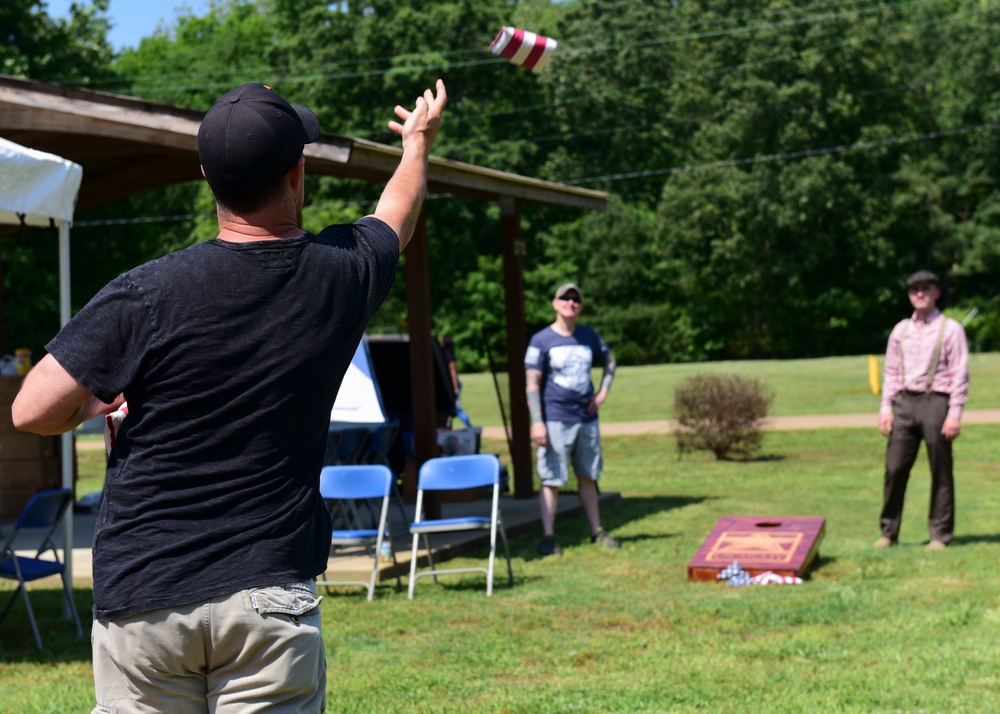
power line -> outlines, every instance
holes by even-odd
[[[844,145],[809,149],[758,156],[688,165],[684,166],[614,174],[603,176],[566,180],[559,182],[568,185],[614,181],[695,171],[749,165],[802,158],[853,151],[857,151],[979,132],[992,131],[1000,128],[1000,121],[976,126],[958,128],[902,137],[896,137]]]
[[[607,99],[627,93],[651,90],[673,82],[696,81],[707,76],[717,75],[796,57],[808,52],[825,52],[860,38],[846,40],[814,48],[808,48],[779,56],[706,71],[677,75],[665,81],[583,95],[555,102],[549,102],[472,117],[464,117],[459,114],[450,118],[449,123],[458,124],[464,121],[475,121],[567,106],[571,104],[602,98]],[[897,3],[861,6],[850,11],[823,15],[810,15],[803,18],[796,18],[795,22],[814,21],[818,18],[833,18],[878,12],[901,7],[939,3],[945,0],[904,0]],[[950,22],[972,13],[961,13],[952,16],[922,23],[915,23],[863,37],[859,41],[870,41],[919,27]],[[728,33],[749,32],[756,29],[782,27],[790,21],[750,27],[729,28]],[[493,58],[462,63],[450,66],[467,66],[505,62]],[[676,41],[692,38],[698,35],[676,35],[659,39],[655,42]],[[628,47],[636,45],[609,45],[580,52],[591,52]],[[570,139],[580,134],[567,133],[548,137],[544,140]],[[200,89],[230,87],[229,83],[199,84]],[[360,138],[373,137],[378,133],[361,131],[353,133]],[[597,133],[612,133],[623,130],[622,128],[597,129]],[[682,118],[668,122],[673,124],[693,121],[689,118]],[[311,81],[314,77],[295,80],[283,79],[287,83],[294,81]],[[371,73],[363,72],[348,75],[354,77],[361,77]],[[399,72],[421,67],[394,68]],[[466,53],[479,50],[459,50],[454,53]],[[727,17],[715,22],[728,21]],[[829,5],[810,6],[824,8]],[[353,60],[349,63],[356,63],[361,60]],[[413,55],[418,58],[424,55]]]
[[[917,142],[1000,129],[1000,121],[985,124],[901,137],[891,137],[879,140],[742,158],[674,167],[558,181],[556,183],[570,186],[590,183],[609,182],[695,171],[766,163],[855,151],[862,151],[886,146]],[[74,227],[114,226],[213,218],[217,217],[213,214],[191,214],[151,217],[95,220],[75,222]],[[303,211],[362,206],[377,204],[378,198],[354,201],[318,204],[305,206]],[[451,193],[427,194],[427,200],[448,198],[453,197]]]
[[[967,12],[917,23],[910,23],[860,37],[854,37],[816,47],[807,48],[764,59],[745,62],[720,68],[675,75],[662,81],[645,83],[641,85],[595,92],[556,101],[520,106],[516,108],[474,116],[451,116],[448,124],[458,124],[468,121],[478,121],[527,113],[537,113],[584,102],[602,99],[608,100],[634,92],[647,91],[679,82],[694,81],[799,57],[808,53],[824,53],[854,42],[870,42],[917,29],[946,24],[976,13]],[[353,132],[359,138],[371,138],[377,136],[376,132],[363,132]],[[688,123],[698,118],[683,118],[667,122],[671,124]],[[564,138],[572,138],[573,134],[563,134]],[[719,110],[718,115],[724,115],[727,110]],[[545,137],[550,140],[558,137]]]
[[[947,0],[901,0],[900,2],[870,6],[848,11],[833,12],[790,19],[776,22],[744,26],[664,37],[625,45],[608,45],[591,49],[570,49],[560,54],[567,55],[582,54],[634,48],[705,39],[757,32],[765,30],[781,29],[808,23],[818,23],[828,20],[836,20],[926,4],[939,4]]]
[[[84,220],[72,223],[74,228],[108,227],[199,220],[217,220],[217,213],[195,213],[140,217]],[[320,210],[339,209],[376,205],[379,199],[364,199],[351,201],[331,202],[303,206],[303,212]],[[425,200],[435,200],[452,197],[452,193],[436,193],[426,195]]]
[[[673,82],[692,81],[796,57],[809,52],[819,53],[832,50],[854,41],[872,41],[911,30],[918,26],[925,27],[954,21],[963,15],[959,15],[932,21],[902,26],[889,31],[875,33],[861,38],[853,38],[806,50],[789,53],[775,57],[709,70],[678,75],[669,80],[627,88],[589,94],[564,101],[533,105],[474,117],[478,120],[527,112],[536,112],[596,98],[617,96],[629,92],[656,88]],[[626,127],[607,127],[587,132],[569,132],[524,140],[532,142],[566,140],[580,136],[606,134],[670,125],[686,124],[712,120],[731,112],[727,107],[707,115],[681,117]],[[920,89],[917,85],[905,84],[889,88],[836,95],[831,97],[817,98],[804,103],[776,105],[788,108],[865,96],[873,96],[906,89]],[[993,74],[995,70],[971,74],[972,78]],[[450,123],[462,122],[464,118],[458,117],[450,120]]]
[[[573,49],[573,40],[563,40],[561,49],[556,58],[571,58],[576,55],[607,52],[755,32],[770,29],[779,29],[807,23],[842,19],[914,6],[945,3],[950,0],[901,0],[894,3],[869,5],[850,10],[803,16],[782,21],[661,37],[632,43]],[[376,66],[372,69],[335,73],[325,73],[294,77],[282,77],[285,84],[298,84],[321,80],[356,79],[383,75],[388,72],[419,72],[486,65],[506,64],[506,60],[494,57],[471,61],[419,64],[422,58],[445,59],[449,57],[485,53],[483,49],[463,49],[444,52],[430,52],[348,60],[296,67],[294,71],[331,68],[364,64]],[[201,80],[197,84],[159,85],[134,85],[131,90],[142,90],[147,92],[180,91],[228,87],[231,82],[207,83]],[[203,73],[173,74],[163,75],[144,75],[140,77],[107,78],[87,83],[104,85],[127,84],[132,78],[145,80],[204,77]],[[269,73],[273,76],[292,71],[290,67],[265,67],[239,69],[234,76],[245,77]],[[412,57],[418,63],[410,65],[392,64]],[[731,18],[721,18],[715,22],[729,22]],[[772,13],[755,16],[742,16],[751,18],[766,16]],[[831,5],[820,5],[812,7],[826,8]],[[389,67],[377,66],[388,62]]]
[[[484,50],[479,47],[438,52],[406,53],[366,58],[356,58],[300,66],[296,69],[328,69],[366,64],[370,65],[390,64],[402,58],[412,58],[418,60],[425,57],[444,58],[473,54],[482,54]],[[843,13],[844,3],[819,3],[801,8],[779,8],[758,13],[746,13],[718,18],[692,20],[671,24],[672,28],[711,26],[742,21],[748,21],[778,15],[785,15],[837,8]],[[164,79],[180,79],[202,76],[202,73],[187,73],[125,75],[109,78],[95,78],[89,82],[90,86],[127,83],[133,80]],[[863,5],[855,12],[866,13],[910,5],[944,3],[950,0],[902,0],[896,3],[869,5]],[[564,53],[575,44],[579,45],[591,39],[607,39],[607,33],[596,33],[575,38],[559,38]],[[249,73],[289,72],[292,68],[266,65],[239,71]],[[643,28],[619,33],[623,37],[647,34],[660,28]],[[587,52],[621,49],[621,44],[583,50]],[[498,64],[503,61],[491,57],[489,63]],[[743,28],[733,28],[734,32],[746,30]],[[428,68],[439,68],[438,64]]]
[[[727,107],[708,114],[682,116],[626,126],[604,127],[587,131],[569,132],[531,137],[521,140],[536,144],[544,142],[559,141],[583,137],[615,134],[625,132],[635,132],[667,126],[698,123],[717,120],[735,111]],[[922,77],[920,82],[909,82],[876,89],[847,92],[820,97],[797,103],[784,102],[740,108],[767,111],[779,109],[789,110],[849,99],[862,99],[909,91],[923,91],[928,81],[941,81],[942,77]],[[1000,73],[1000,66],[984,71],[948,76],[948,80],[958,83],[967,82]],[[473,144],[463,144],[463,147],[493,146],[496,142],[482,142]]]
[[[701,164],[691,167],[680,167],[672,169],[656,169],[638,172],[611,174],[604,176],[569,180],[562,182],[569,185],[588,182],[627,180],[643,176],[653,176],[700,168],[708,168],[745,163],[753,163],[778,160],[780,158],[798,158],[843,150],[859,150],[873,147],[879,144],[857,144],[781,153],[763,157],[721,162]],[[676,76],[668,81],[692,81],[709,75],[735,71],[739,69],[781,60],[791,56],[799,56],[807,52],[823,52],[842,46],[845,42],[870,41],[921,27],[950,22],[973,13],[966,12],[921,23],[914,23],[900,26],[888,31],[876,33],[860,38],[851,39],[755,62],[749,62],[709,71]],[[571,133],[541,137],[545,140],[563,140],[590,133],[608,133],[645,128],[641,125],[630,127],[614,127],[601,129],[590,132]],[[587,98],[643,90],[668,83],[660,82],[617,90],[611,92],[587,95]],[[873,11],[901,5],[912,5],[936,3],[942,0],[914,0],[910,2],[903,2],[893,5],[863,6],[861,10]],[[673,124],[709,120],[728,111],[724,109],[714,114],[701,117],[682,117],[660,123]],[[191,219],[206,216],[195,216],[179,216],[157,217],[145,219],[116,219],[127,222],[149,222]],[[846,96],[864,96],[892,91],[894,88],[844,95],[838,95],[835,99],[842,99]],[[563,106],[567,102],[554,102],[543,105],[536,105],[532,110],[559,106]],[[921,137],[914,138],[901,137],[897,141],[887,140],[891,143],[900,143],[920,140]],[[86,222],[77,225],[115,225],[115,223]],[[507,114],[512,112],[500,112],[476,118],[480,119]],[[922,136],[928,138],[951,135],[946,132]],[[810,101],[805,104],[826,101],[834,98],[829,97]],[[368,202],[361,202],[357,204],[328,204],[331,205],[362,205]],[[462,117],[457,117],[454,121],[461,121]],[[987,73],[980,73],[972,76],[980,76]],[[735,28],[744,32],[746,28]],[[954,130],[960,134],[964,130]],[[579,97],[573,101],[582,101]],[[207,217],[214,217],[214,213]]]
[[[586,132],[569,132],[526,139],[532,143],[543,141],[563,141],[581,136],[608,134],[682,124],[695,123],[716,119],[732,112],[727,107],[713,113],[699,116],[692,115],[643,124],[620,127],[606,127]],[[765,107],[743,107],[743,109],[760,111],[781,108],[789,109],[833,101],[841,101],[847,98],[857,98],[882,95],[894,92],[910,90],[918,91],[926,87],[924,83],[908,83],[885,88],[836,95],[814,99],[796,104],[782,103]],[[781,57],[742,64],[695,74],[680,75],[674,79],[691,80],[713,74],[719,74],[744,68],[756,64],[762,64],[778,61]],[[953,81],[969,81],[985,76],[995,75],[1000,69],[994,67],[985,71],[947,77]],[[906,25],[889,33],[883,32],[867,36],[860,41],[874,40],[893,34],[913,29],[914,25]],[[825,51],[841,46],[844,42],[840,42],[809,50],[815,52]],[[929,21],[920,25],[927,26],[949,22],[958,18],[954,16],[940,21]],[[610,91],[606,94],[624,93],[632,89]],[[531,110],[536,111],[547,105],[535,105]],[[648,88],[655,85],[646,85],[640,88]],[[927,78],[922,78],[921,82],[925,82]],[[506,113],[515,113],[521,109]]]
[[[562,107],[602,98],[610,98],[628,93],[649,90],[684,81],[693,81],[753,67],[795,58],[811,52],[818,54],[839,48],[850,43],[873,41],[922,27],[926,27],[948,23],[974,13],[956,13],[947,18],[903,25],[890,30],[875,33],[861,37],[853,37],[818,47],[803,49],[764,59],[745,62],[725,67],[676,75],[662,81],[647,83],[632,87],[590,93],[554,102],[524,106],[468,119],[479,121],[483,119],[527,113],[534,113],[555,107]],[[462,117],[451,119],[452,123],[467,120]]]
[[[216,219],[218,214],[214,213],[180,214],[160,216],[84,220],[72,222],[73,228],[107,227],[133,225],[199,220]]]

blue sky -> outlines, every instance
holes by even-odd
[[[168,26],[173,24],[179,9],[187,8],[197,15],[202,15],[207,12],[208,0],[167,0],[163,2],[159,0],[110,0],[109,15],[112,25],[108,38],[112,46],[117,50],[127,47],[137,47],[142,38],[151,35],[163,19]],[[47,14],[53,17],[67,16],[72,0],[46,0]],[[85,0],[77,0],[80,4],[85,4]]]

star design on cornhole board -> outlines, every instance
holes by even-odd
[[[798,532],[726,531],[720,534],[711,550],[705,559],[709,561],[722,561],[729,562],[735,559],[750,561],[765,561],[773,563],[787,563],[791,561],[803,538],[803,533]]]

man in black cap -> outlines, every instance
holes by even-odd
[[[304,146],[319,138],[319,119],[307,108],[290,104],[265,85],[246,84],[222,96],[206,114],[198,135],[199,163],[217,201],[219,236],[133,269],[105,286],[47,345],[48,353],[27,377],[11,411],[17,428],[41,434],[61,433],[94,416],[111,413],[127,400],[128,410],[109,456],[105,489],[94,540],[94,668],[99,711],[230,712],[320,712],[325,706],[326,668],[315,579],[326,567],[332,526],[318,489],[333,402],[366,326],[390,290],[400,251],[411,237],[425,191],[427,162],[447,99],[442,81],[425,91],[411,111],[398,106],[389,127],[402,137],[402,158],[371,216],[310,235],[297,224],[304,201]]]
[[[915,311],[910,317],[898,323],[890,334],[885,360],[879,428],[883,436],[888,436],[883,505],[880,518],[881,535],[873,546],[886,549],[897,544],[907,483],[921,441],[926,443],[932,477],[927,550],[943,551],[952,539],[954,526],[954,499],[952,442],[960,433],[962,412],[968,393],[968,351],[964,329],[958,322],[943,315],[935,306],[940,296],[939,278],[932,271],[920,270],[907,279],[908,297]]]

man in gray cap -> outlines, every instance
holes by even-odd
[[[319,138],[319,120],[308,108],[290,104],[264,84],[246,84],[219,98],[205,116],[198,135],[199,160],[217,203],[219,236],[130,270],[104,287],[47,345],[48,353],[28,375],[11,411],[17,428],[40,434],[60,434],[95,416],[112,413],[125,401],[129,408],[111,449],[93,549],[94,587],[93,659],[98,712],[320,712],[325,708],[326,667],[315,579],[328,565],[331,522],[318,488],[332,405],[364,330],[392,287],[400,252],[410,239],[425,192],[428,156],[439,129],[447,94],[440,80],[435,93],[426,89],[411,111],[397,105],[389,128],[402,137],[402,157],[371,216],[310,234],[297,224],[304,201],[305,146]]]
[[[531,337],[525,358],[527,401],[532,422],[531,435],[537,446],[537,466],[542,485],[539,498],[543,535],[539,548],[541,556],[558,555],[563,553],[554,536],[554,526],[559,489],[568,483],[570,460],[578,479],[579,497],[591,530],[591,541],[606,547],[620,548],[620,542],[601,528],[597,484],[603,464],[597,411],[607,398],[616,368],[614,355],[594,330],[576,322],[583,308],[582,292],[576,284],[566,283],[557,288],[552,304],[556,314],[556,321]],[[605,368],[600,388],[595,392],[591,379],[591,367],[596,364]]]
[[[897,544],[907,483],[921,442],[926,443],[932,476],[927,550],[943,551],[952,539],[954,527],[954,499],[952,442],[960,433],[962,412],[968,393],[968,351],[964,329],[958,322],[943,315],[935,306],[941,294],[938,276],[926,269],[911,274],[907,281],[908,296],[914,311],[910,317],[898,323],[891,332],[886,350],[879,431],[888,438],[883,505],[880,517],[881,535],[873,546],[886,549]]]

